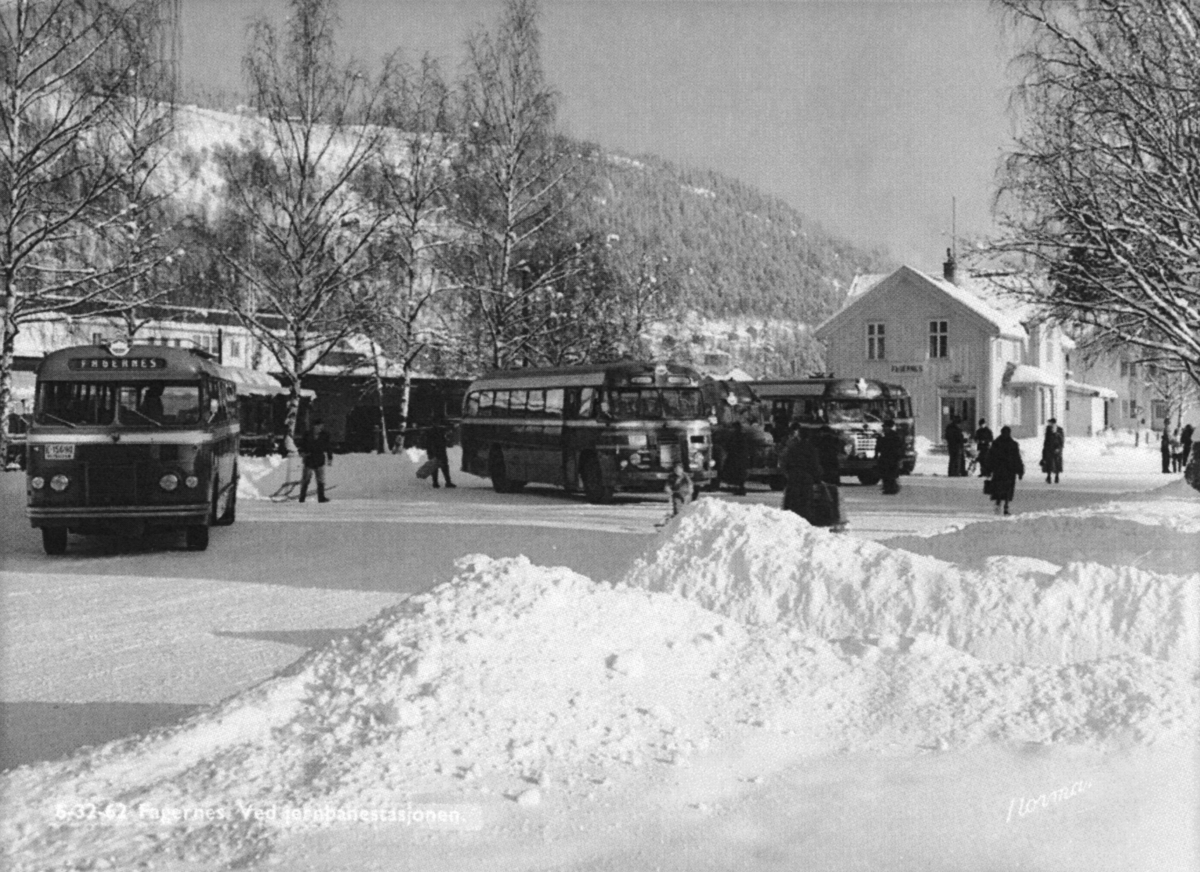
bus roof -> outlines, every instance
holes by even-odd
[[[202,374],[234,381],[230,373],[213,361],[209,355],[196,349],[151,345],[131,345],[123,354],[120,347],[89,345],[82,345],[64,349],[47,354],[36,368],[38,381],[128,381],[132,375],[141,380],[170,380],[197,378]]]
[[[620,361],[611,363],[547,368],[527,368],[495,371],[484,375],[472,382],[467,391],[495,389],[520,389],[619,386],[637,387],[641,385],[698,387],[703,377],[696,370],[680,364],[631,361]]]
[[[902,386],[869,379],[834,378],[830,377],[783,380],[765,380],[751,383],[752,389],[763,399],[816,396],[851,400],[856,399],[901,398],[909,395]]]

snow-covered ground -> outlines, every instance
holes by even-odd
[[[209,553],[73,539],[67,559],[47,560],[20,515],[20,476],[3,475],[5,754],[17,743],[26,755],[1,781],[5,860],[13,869],[293,869],[1195,869],[1200,863],[1196,745],[1200,652],[1200,494],[1157,470],[1157,453],[1101,439],[1069,441],[1062,485],[1041,482],[1032,442],[1011,519],[993,517],[976,479],[944,479],[945,457],[926,455],[898,498],[848,484],[851,534],[830,534],[777,509],[778,495],[703,497],[659,531],[662,499],[596,507],[542,488],[502,497],[467,475],[456,491],[433,491],[410,474],[419,456],[337,458],[330,505],[272,502],[296,473],[282,462],[245,461],[237,525],[214,533]],[[111,719],[115,704],[143,706],[124,732],[83,729],[89,706]],[[75,717],[51,718],[31,706],[68,705]],[[13,726],[45,732],[28,742]]]

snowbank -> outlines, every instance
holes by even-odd
[[[966,652],[986,659],[1029,663],[1062,664],[1116,654],[1137,653],[1193,666],[1200,658],[1200,575],[1166,576],[1132,567],[1074,563],[1065,567],[995,559],[980,571],[812,527],[794,514],[760,506],[740,506],[717,500],[701,500],[680,518],[671,536],[655,543],[624,579],[629,585],[675,593],[735,620],[760,625],[783,623],[823,637],[929,633]]]
[[[1196,578],[1000,557],[980,572],[810,528],[793,514],[703,499],[665,528],[655,547],[616,585],[595,582],[567,569],[534,566],[525,558],[465,557],[456,577],[381,613],[345,638],[313,651],[273,678],[169,729],[83,751],[68,759],[18,769],[3,775],[0,834],[13,870],[183,864],[209,868],[253,864],[266,855],[279,829],[325,823],[312,809],[396,809],[418,797],[440,797],[477,812],[507,800],[534,807],[545,797],[587,802],[611,781],[652,766],[684,767],[729,735],[770,735],[794,757],[850,751],[909,753],[982,743],[1075,743],[1103,748],[1176,739],[1196,728]]]

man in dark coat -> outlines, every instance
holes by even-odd
[[[325,469],[327,464],[332,466],[333,458],[330,436],[326,430],[322,419],[316,418],[310,429],[302,436],[297,446],[298,451],[303,460],[303,468],[299,502],[305,502],[310,480],[315,477],[317,489],[318,503],[329,502],[325,492],[326,480]]]
[[[1007,426],[1001,428],[1001,434],[993,443],[989,452],[991,475],[991,498],[996,505],[996,513],[1010,514],[1009,504],[1014,497],[1016,479],[1022,479],[1025,471],[1019,445],[1011,436],[1011,428]]]
[[[746,481],[748,476],[750,460],[750,438],[741,421],[734,421],[731,426],[726,444],[725,456],[720,472],[720,479],[732,487],[735,495],[744,496],[746,492]]]
[[[786,479],[783,508],[795,512],[811,523],[813,515],[813,495],[814,487],[823,477],[818,453],[804,432],[795,426],[781,458],[781,466]]]
[[[1182,429],[1180,434],[1182,467],[1186,469],[1189,459],[1193,442],[1194,426],[1188,422]]]
[[[986,424],[985,419],[980,418],[978,427],[973,436],[976,446],[979,469],[979,475],[985,477],[988,473],[988,452],[994,439],[994,434]]]
[[[876,459],[877,467],[882,483],[882,492],[887,495],[899,494],[900,488],[898,481],[903,460],[904,448],[900,435],[895,429],[894,421],[888,419],[883,422],[883,433],[876,443]]]
[[[1171,453],[1170,430],[1170,417],[1164,419],[1163,430],[1160,446],[1162,465],[1162,472],[1168,475],[1171,471]]]
[[[842,438],[837,431],[827,425],[816,432],[815,445],[821,469],[820,482],[825,485],[823,492],[827,507],[826,518],[818,518],[818,525],[828,524],[838,532],[847,526],[840,499],[841,463],[844,446]]]
[[[432,488],[439,488],[439,471],[444,475],[446,488],[456,488],[455,484],[451,481],[447,447],[448,443],[447,432],[447,425],[444,419],[437,418],[426,433],[425,445],[428,458],[435,464],[432,474]]]
[[[965,445],[965,435],[960,426],[958,415],[952,415],[943,433],[946,442],[949,455],[948,476],[953,477],[966,476]]]
[[[1065,440],[1062,428],[1057,425],[1055,418],[1049,418],[1044,434],[1041,457],[1041,467],[1046,476],[1046,483],[1050,483],[1053,475],[1053,483],[1058,483],[1063,467],[1063,451]]]

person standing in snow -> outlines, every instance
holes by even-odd
[[[888,419],[883,422],[883,433],[876,443],[876,464],[882,483],[882,492],[886,495],[893,495],[899,493],[900,487],[898,480],[904,453],[903,443],[899,434],[895,429],[894,421]]]
[[[993,443],[989,452],[992,485],[991,496],[997,513],[1010,514],[1010,504],[1014,497],[1016,480],[1023,479],[1024,467],[1018,443],[1012,438],[1010,426],[1003,426],[1000,435]]]
[[[746,486],[750,460],[750,440],[741,421],[735,421],[731,426],[726,446],[725,458],[720,471],[720,479],[732,487],[734,495],[743,496],[747,493]]]
[[[322,503],[330,501],[325,493],[326,481],[325,467],[332,464],[333,460],[330,437],[324,426],[323,420],[318,418],[313,421],[312,426],[302,437],[296,448],[303,459],[303,467],[299,502],[305,502],[309,483],[315,477],[317,490],[318,502]]]
[[[965,435],[960,426],[958,415],[953,413],[943,433],[949,454],[948,477],[960,477],[966,475],[965,443]]]
[[[1055,418],[1050,418],[1045,429],[1042,448],[1041,461],[1041,469],[1046,475],[1046,483],[1050,483],[1053,475],[1053,482],[1058,484],[1063,465],[1063,450],[1065,442],[1065,437],[1062,428],[1057,425]]]
[[[805,434],[798,425],[793,425],[792,433],[781,458],[781,464],[786,482],[783,501],[783,508],[796,513],[811,523],[814,508],[813,497],[814,488],[822,479],[822,470],[818,453]]]
[[[977,460],[979,467],[979,475],[986,477],[988,473],[988,452],[994,439],[994,434],[986,424],[985,419],[980,418],[978,427],[973,435],[977,451]]]
[[[668,476],[665,489],[670,494],[672,505],[672,516],[677,516],[684,505],[692,501],[695,496],[693,483],[682,463],[676,463]]]
[[[428,458],[435,464],[432,474],[432,488],[439,488],[439,471],[444,475],[446,488],[456,488],[455,484],[451,481],[447,448],[448,441],[447,434],[447,425],[444,419],[439,416],[428,429],[425,440],[425,445]]]
[[[1162,466],[1162,473],[1169,474],[1171,470],[1171,452],[1170,429],[1170,419],[1168,416],[1164,421],[1160,447]]]
[[[823,493],[824,500],[828,504],[827,517],[819,520],[823,523],[827,523],[836,531],[844,530],[847,525],[840,500],[841,460],[844,448],[841,436],[832,427],[825,425],[819,429],[814,440],[821,468],[820,483],[824,484]]]
[[[1192,424],[1188,423],[1182,429],[1180,433],[1181,453],[1181,464],[1182,468],[1186,469],[1191,452],[1193,441],[1194,428]]]

